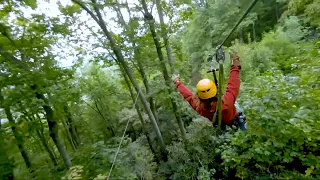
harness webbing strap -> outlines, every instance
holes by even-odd
[[[218,95],[218,103],[217,107],[218,111],[218,128],[222,129],[221,128],[222,116],[222,89],[223,85],[222,87],[223,81],[223,64],[221,63],[219,63],[219,80]]]

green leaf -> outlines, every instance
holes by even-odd
[[[81,11],[81,7],[79,5],[75,4],[71,5],[67,5],[66,7],[63,7],[61,4],[59,7],[60,10],[63,14],[71,16],[72,15],[76,13],[82,12]]]
[[[37,0],[23,0],[25,3],[27,5],[33,9],[37,8]]]
[[[16,21],[17,24],[21,26],[25,26],[27,23],[28,21],[29,20],[23,17],[18,17]]]
[[[319,55],[318,49],[312,49],[314,50],[310,51],[310,55],[314,57],[320,56]]]
[[[310,176],[314,169],[314,166],[312,166],[308,168],[305,172],[307,176]]]

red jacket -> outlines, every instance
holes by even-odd
[[[232,66],[230,70],[230,76],[228,82],[228,83],[225,94],[223,95],[222,102],[222,119],[226,124],[230,124],[237,114],[237,111],[235,106],[234,105],[237,97],[239,93],[240,85],[240,80],[239,75],[241,67],[239,66]],[[199,97],[193,94],[182,82],[178,80],[175,84],[180,93],[183,95],[184,99],[188,101],[192,108],[198,112],[201,115],[207,118],[211,121],[216,110],[217,101],[211,103],[211,108],[209,107],[205,107],[204,103],[200,101]]]

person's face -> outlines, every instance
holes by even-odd
[[[213,98],[205,99],[201,99],[200,98],[201,102],[208,104],[212,104],[211,103],[218,100],[217,99],[216,97],[211,97]]]

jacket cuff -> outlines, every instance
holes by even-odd
[[[181,81],[180,80],[176,80],[178,81],[174,82],[177,88],[181,83]]]
[[[231,70],[241,70],[241,66],[236,66],[232,65],[230,69]]]

